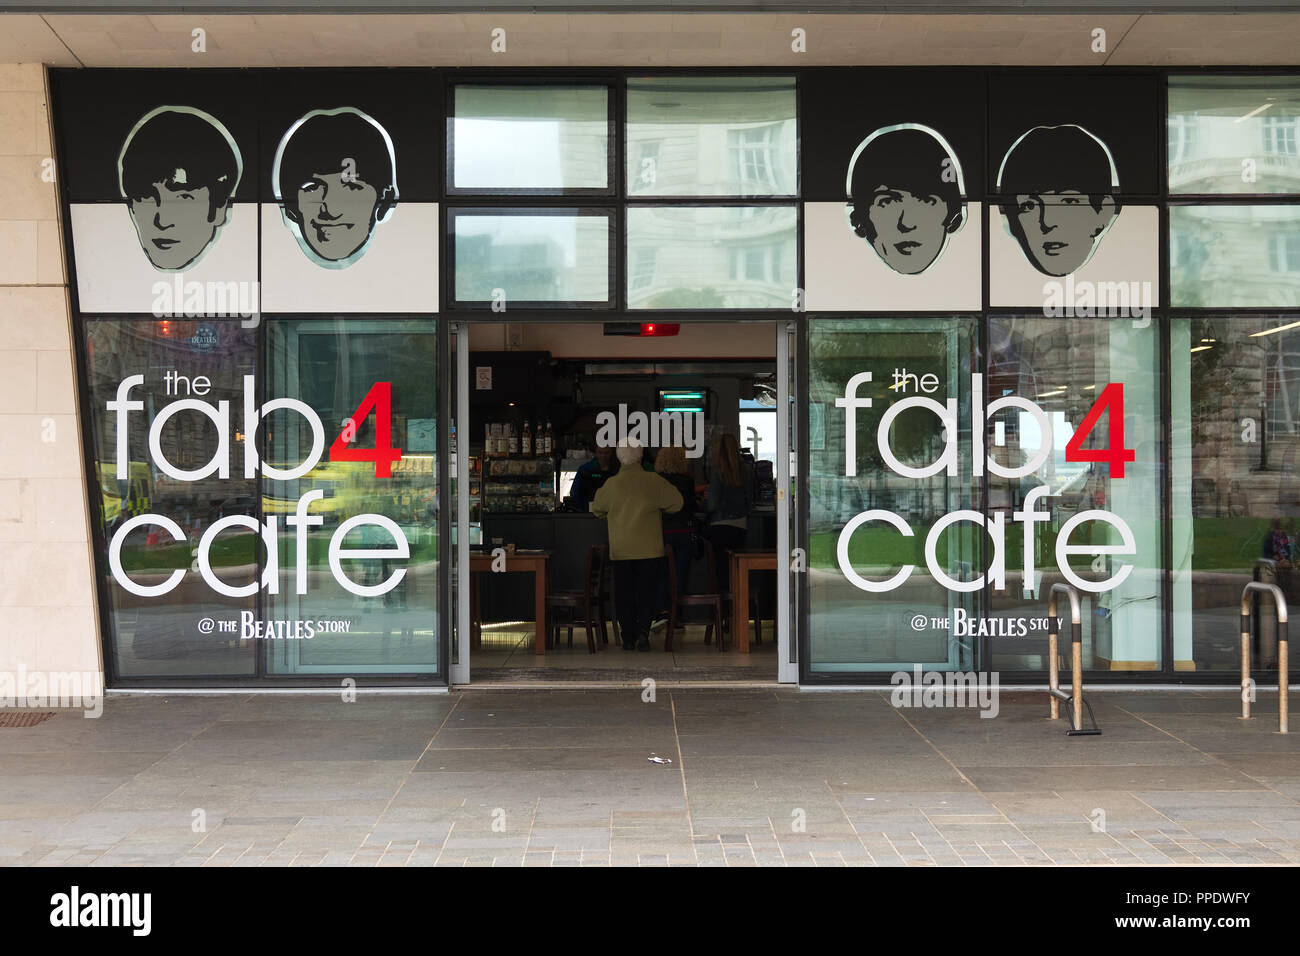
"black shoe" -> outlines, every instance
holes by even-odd
[[[652,649],[648,638],[643,638],[636,644],[636,649],[639,651],[649,651]]]

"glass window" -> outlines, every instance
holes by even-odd
[[[1284,309],[1300,306],[1300,264],[1292,252],[1300,245],[1300,205],[1216,205],[1179,205],[1170,207],[1170,278],[1171,300],[1173,307],[1196,308],[1231,307]]]
[[[629,263],[654,263],[647,281],[644,269],[634,272],[629,282],[627,307],[637,309],[791,309],[796,284],[794,274],[797,211],[792,207],[631,207],[627,209],[627,246]]]
[[[992,317],[989,324],[985,442],[990,467],[987,478],[989,512],[1006,514],[1006,588],[990,591],[991,616],[1024,620],[1044,616],[1052,583],[1072,583],[1079,589],[1083,613],[1083,656],[1085,669],[1104,671],[1155,671],[1161,667],[1162,461],[1159,395],[1158,328],[1153,324],[1076,318]],[[1046,634],[1003,627],[1006,636],[990,637],[994,670],[1045,672],[1047,665]],[[1069,546],[1116,547],[1116,553],[1076,553],[1066,560],[1077,581],[1069,581],[1058,561],[1057,548],[1066,525],[1087,511],[1095,514],[1068,532]],[[1044,517],[1032,523],[1032,554],[1026,554],[1026,521],[1013,518],[1031,508]],[[1015,395],[1037,408],[1011,403],[996,407],[993,403]],[[1105,589],[1091,591],[1078,582]]]
[[[1300,575],[1293,570],[1300,557],[1300,486],[1296,474],[1297,450],[1300,446],[1300,314],[1274,316],[1178,318],[1171,321],[1171,350],[1174,657],[1176,669],[1184,671],[1237,671],[1240,666],[1240,604],[1243,586],[1253,579],[1280,586],[1291,605],[1300,602]],[[1255,667],[1277,668],[1277,633],[1270,600],[1259,609],[1252,652]]]
[[[271,673],[436,673],[439,593],[436,478],[437,344],[435,325],[431,320],[375,320],[359,319],[272,321],[268,327],[269,394],[302,402],[316,413],[322,423],[325,454],[303,475],[283,481],[270,474],[262,480],[262,503],[267,516],[279,516],[279,585],[266,599],[269,619],[312,622],[317,631],[310,640],[267,641]],[[311,456],[313,441],[311,424],[298,412],[274,409],[266,422],[268,463],[287,473]],[[320,495],[306,510],[319,524],[290,526],[307,496]],[[348,557],[351,550],[374,551],[374,557]],[[343,453],[333,447],[336,440],[344,441]]]
[[[1300,155],[1297,151],[1297,123],[1300,116],[1300,78],[1283,76],[1200,76],[1171,77],[1169,83],[1169,132],[1168,175],[1171,194],[1300,193]]]
[[[453,190],[489,192],[607,190],[610,158],[608,89],[603,86],[537,86],[457,85],[454,94],[454,110],[449,139],[449,174]]]
[[[253,676],[259,644],[223,627],[238,627],[242,613],[256,613],[257,593],[234,597],[211,587],[208,575],[230,589],[256,588],[260,563],[264,560],[258,534],[245,524],[258,516],[257,480],[245,479],[242,422],[245,377],[255,374],[256,333],[232,321],[160,320],[88,320],[85,324],[94,466],[104,537],[109,547],[110,575],[100,588],[109,605],[112,667],[120,677]],[[225,518],[236,518],[205,540],[204,534]],[[107,406],[118,401],[129,403],[117,411]],[[143,381],[126,385],[136,375]]]
[[[797,146],[795,82],[793,77],[766,76],[762,77],[675,77],[629,78],[627,82],[627,189],[630,196],[794,196],[797,189]]]
[[[449,226],[454,242],[454,299],[460,303],[500,304],[506,309],[522,304],[611,304],[610,276],[612,269],[610,239],[610,213],[569,210],[517,211],[449,210]]]
[[[938,530],[933,563],[926,560],[926,537],[946,513],[979,507],[970,465],[969,417],[975,319],[838,320],[813,318],[809,323],[810,433],[809,489],[809,667],[813,673],[911,670],[916,663],[928,670],[968,670],[975,666],[976,641],[955,636],[947,624],[956,609],[975,616],[980,594],[947,588],[930,572],[929,563],[953,580],[972,581],[980,577],[980,528],[963,521]],[[898,412],[880,440],[880,424],[893,405],[915,397],[941,403],[953,400],[957,414],[956,434],[929,408],[908,406]],[[922,470],[944,457],[949,436],[956,446],[951,475],[945,467],[923,477],[910,477],[905,470]]]
[[[1297,155],[1297,126],[1298,118],[1294,116],[1275,116],[1263,116],[1263,140],[1265,153],[1283,157],[1292,157]]]

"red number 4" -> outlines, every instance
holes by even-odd
[[[1124,447],[1124,400],[1122,383],[1112,383],[1105,387],[1067,444],[1065,456],[1066,461],[1109,463],[1109,477],[1122,479],[1125,475],[1125,463],[1135,461],[1135,451]],[[1107,447],[1086,449],[1080,446],[1097,426],[1102,414],[1108,412]]]
[[[374,461],[376,469],[375,473],[378,478],[391,478],[391,465],[402,457],[401,449],[391,448],[391,382],[376,382],[351,417],[351,422],[339,435],[330,446],[330,459],[337,461]],[[351,447],[351,441],[373,410],[375,414],[375,446],[371,449]]]

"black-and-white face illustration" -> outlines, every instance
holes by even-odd
[[[925,271],[942,253],[950,236],[963,228],[966,216],[964,185],[959,161],[946,140],[936,130],[917,124],[905,124],[877,129],[860,143],[851,159],[846,182],[848,222],[858,236],[866,239],[883,262],[899,274],[914,275]]]
[[[276,197],[282,204],[285,223],[293,231],[305,253],[320,265],[337,269],[351,264],[363,255],[376,225],[388,219],[398,200],[395,153],[388,133],[369,115],[350,107],[309,111],[289,128],[278,146],[272,174]]]
[[[242,174],[242,159],[234,140],[224,126],[207,112],[184,106],[161,106],[144,115],[127,135],[118,158],[119,190],[126,204],[143,250],[156,270],[177,271],[194,265],[212,244],[230,216],[234,193]]]
[[[1118,175],[1110,151],[1102,141],[1082,127],[1073,125],[1032,128],[1016,140],[1002,161],[996,190],[1003,198],[1001,208],[1007,227],[1019,243],[1029,262],[1041,273],[1059,277],[1073,273],[1089,261],[1104,234],[1120,211]]]

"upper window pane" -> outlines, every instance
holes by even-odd
[[[562,192],[583,189],[605,190],[609,188],[609,134],[608,89],[603,86],[525,86],[463,85],[456,86],[450,145],[450,176],[452,189],[490,192],[528,190]]]
[[[673,309],[789,309],[798,284],[796,246],[797,215],[794,206],[743,206],[709,207],[632,206],[627,212],[628,308]]]
[[[1300,193],[1300,77],[1261,76],[1243,77],[1194,76],[1169,79],[1168,158],[1169,190],[1173,194]]]
[[[627,189],[630,196],[794,196],[797,189],[797,152],[795,78],[779,77],[676,77],[630,78],[627,82]]]
[[[1202,308],[1228,307],[1293,308],[1300,306],[1300,205],[1284,204],[1256,205],[1174,205],[1169,208],[1169,255],[1171,304],[1177,307]]]

